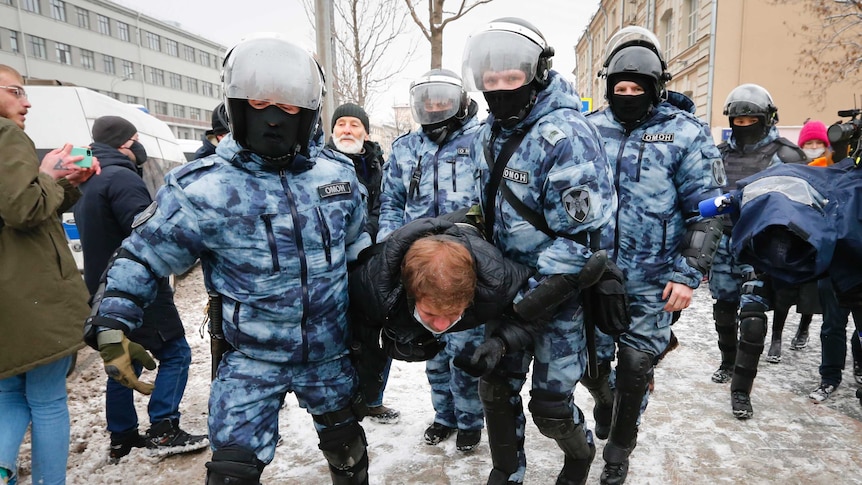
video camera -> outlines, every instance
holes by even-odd
[[[837,111],[838,117],[851,118],[846,122],[839,121],[829,126],[827,130],[827,136],[832,147],[836,154],[836,161],[842,159],[846,156],[849,156],[855,160],[857,167],[859,164],[859,159],[862,154],[862,146],[859,142],[862,135],[862,109],[854,108],[855,109],[841,110]]]

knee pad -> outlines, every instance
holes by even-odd
[[[646,384],[652,376],[653,370],[653,362],[654,358],[651,354],[633,348],[626,345],[621,345],[618,353],[619,361],[617,368],[617,388],[623,387],[622,381],[627,382],[633,379],[640,381],[644,379]]]
[[[363,469],[367,470],[367,455],[366,451],[367,441],[363,430],[358,422],[354,421],[322,430],[318,433],[320,439],[319,448],[323,453],[330,466],[331,470],[346,475],[351,475],[357,471]]]
[[[213,452],[212,460],[206,463],[208,485],[259,485],[259,480],[265,465],[254,453],[248,450],[236,447],[227,447]]]
[[[531,390],[531,399],[528,406],[534,422],[541,433],[546,436],[553,439],[561,439],[570,436],[574,431],[576,427],[573,417],[573,411],[572,394],[568,395],[541,390]]]
[[[612,407],[614,394],[610,387],[609,377],[611,372],[611,362],[607,361],[603,361],[598,364],[598,374],[595,378],[584,375],[580,382],[589,391],[593,398],[596,406]]]
[[[762,345],[765,339],[767,327],[767,315],[761,311],[748,311],[743,307],[740,313],[740,341],[743,342],[753,343]]]
[[[737,301],[723,300],[717,300],[713,307],[713,315],[716,327],[730,327],[735,326],[737,315],[738,303]]]
[[[479,396],[484,407],[494,409],[500,406],[501,404],[508,408],[509,406],[509,401],[512,391],[504,380],[500,378],[491,377],[479,379]]]

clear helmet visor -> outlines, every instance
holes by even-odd
[[[462,77],[466,91],[479,91],[483,92],[503,90],[513,90],[530,83],[534,79],[542,47],[533,41],[518,33],[502,30],[491,30],[472,35],[465,46],[462,65]]]
[[[223,72],[223,88],[227,98],[262,100],[277,104],[286,104],[317,111],[321,104],[324,83],[319,68],[310,54],[302,48],[274,34],[262,34],[242,40],[228,55]]]
[[[412,113],[415,121],[421,125],[428,125],[438,123],[449,119],[456,115],[460,108],[462,88],[450,82],[429,81],[420,83],[413,86],[410,91]]]
[[[605,67],[606,67],[614,54],[619,50],[624,47],[635,45],[641,46],[649,48],[658,54],[663,63],[664,58],[662,54],[660,42],[653,32],[639,26],[628,26],[618,31],[610,37],[606,45],[603,58]]]
[[[725,105],[725,115],[731,117],[751,115],[751,116],[762,115],[766,115],[770,109],[774,106],[771,96],[763,87],[753,84],[743,84],[731,91],[726,100]]]

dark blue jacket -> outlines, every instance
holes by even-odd
[[[73,209],[84,255],[84,279],[91,296],[96,292],[101,277],[112,255],[130,233],[135,216],[151,203],[149,192],[132,161],[116,149],[102,143],[92,143],[93,156],[98,158],[102,171],[100,175],[94,176],[79,187],[83,195]],[[142,327],[130,335],[131,339],[150,349],[158,349],[163,341],[174,339],[184,334],[182,323],[173,302],[173,293],[166,278],[159,282],[158,297],[146,310]]]
[[[796,164],[784,164],[775,166],[739,182],[740,192],[734,193],[739,205],[739,213],[734,215],[735,221],[732,237],[732,250],[740,260],[784,283],[795,284],[816,279],[828,273],[839,292],[844,292],[862,284],[862,220],[862,169],[855,168],[850,158],[829,167],[814,167]]]

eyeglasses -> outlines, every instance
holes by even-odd
[[[27,99],[27,94],[23,87],[15,86],[0,86],[0,89],[5,89],[13,93],[16,97],[20,99],[22,98]]]

